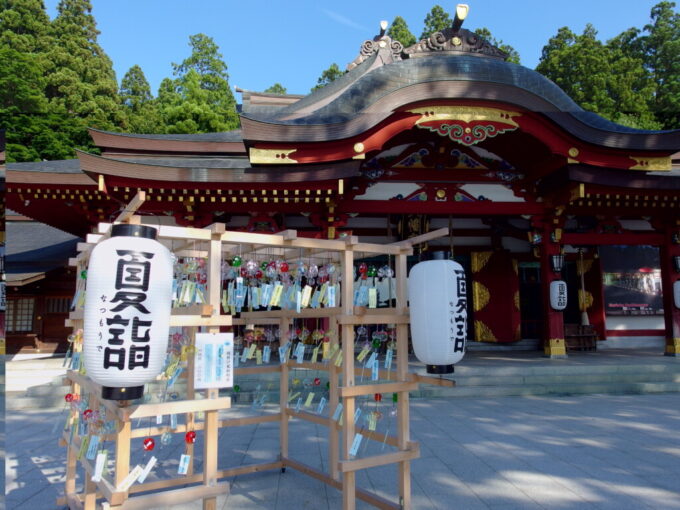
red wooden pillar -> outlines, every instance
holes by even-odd
[[[675,306],[674,299],[674,284],[680,280],[680,274],[676,271],[673,258],[680,255],[680,224],[676,224],[674,227],[666,229],[665,239],[660,251],[662,285],[664,312],[666,340],[665,351],[665,355],[670,356],[680,356],[680,310]]]
[[[553,310],[550,304],[550,282],[561,279],[561,275],[552,271],[551,256],[559,254],[562,249],[558,239],[559,235],[555,234],[559,231],[549,224],[540,229],[542,238],[540,245],[541,284],[544,307],[544,328],[543,343],[545,356],[552,358],[567,358],[564,330],[563,312]]]

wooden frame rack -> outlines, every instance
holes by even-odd
[[[208,262],[208,303],[173,310],[171,325],[188,327],[193,335],[200,329],[215,333],[222,327],[250,324],[279,326],[281,332],[288,331],[292,320],[300,318],[327,319],[331,330],[331,352],[335,353],[333,359],[315,363],[290,360],[276,365],[247,366],[234,369],[235,376],[271,373],[279,373],[279,409],[277,413],[246,418],[218,419],[218,411],[231,408],[231,397],[219,397],[218,390],[202,390],[202,400],[193,386],[193,357],[189,356],[186,372],[187,397],[183,400],[118,407],[115,403],[99,399],[100,387],[85,375],[69,369],[65,379],[71,393],[88,399],[90,409],[98,409],[116,423],[115,431],[101,438],[115,442],[114,468],[111,480],[91,481],[94,465],[81,454],[81,437],[66,428],[59,442],[67,447],[65,495],[58,503],[73,509],[95,510],[98,500],[104,499],[111,509],[131,510],[171,504],[176,505],[202,498],[204,510],[216,509],[216,497],[229,490],[226,478],[265,470],[293,468],[342,491],[344,510],[354,510],[356,497],[380,509],[407,509],[411,507],[410,461],[419,456],[419,444],[410,440],[409,419],[409,393],[421,383],[453,387],[454,381],[408,373],[407,257],[415,244],[448,235],[448,229],[442,229],[402,242],[385,245],[362,243],[355,237],[336,240],[300,238],[293,229],[270,235],[226,231],[223,224],[215,224],[203,229],[159,226],[159,241],[172,244],[176,255],[206,257]],[[222,314],[220,303],[222,258],[237,253],[256,255],[265,251],[289,260],[320,255],[338,262],[343,282],[352,282],[356,255],[392,255],[395,261],[396,307],[367,309],[353,306],[353,286],[342,284],[340,307],[312,309],[242,312],[238,318]],[[130,472],[130,443],[133,438],[161,434],[167,427],[133,428],[133,419],[170,414],[186,414],[186,423],[178,425],[172,432],[204,431],[202,473],[194,472],[192,461],[187,475],[133,485],[126,491],[117,489]],[[218,434],[221,427],[245,426],[278,421],[280,428],[279,460],[218,470]],[[380,383],[358,384],[356,376],[364,370],[356,366],[354,357],[355,325],[388,325],[396,327],[396,370],[379,370]],[[296,460],[289,455],[289,422],[292,417],[328,426],[329,472],[322,472]],[[397,394],[396,436],[389,436],[363,429],[358,431],[353,419],[334,420],[331,414],[342,403],[344,417],[354,417],[357,397],[388,392]],[[328,373],[328,417],[288,407],[290,369],[305,369]],[[398,465],[397,502],[392,501],[356,487],[356,471],[388,464]],[[397,449],[391,453],[356,459],[349,453],[357,431],[366,440],[380,441]],[[98,234],[92,234],[79,246],[80,254],[70,263],[78,268],[77,275],[86,268],[89,253],[95,244],[109,235],[112,224],[99,224]],[[115,222],[140,223],[140,217],[133,214],[146,198],[140,191],[126,211]],[[83,327],[82,309],[72,312],[66,324],[76,330]],[[76,492],[76,472],[80,464],[84,474],[84,487],[81,493]],[[204,421],[197,421],[197,413],[204,413]]]

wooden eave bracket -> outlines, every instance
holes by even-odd
[[[417,244],[421,244],[438,238],[445,237],[450,235],[449,229],[445,227],[433,231],[390,244],[392,246],[396,246],[400,247],[407,248],[411,247]]]

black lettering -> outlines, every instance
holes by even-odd
[[[115,308],[111,308],[113,312],[119,312],[130,306],[136,309],[142,313],[149,314],[149,310],[141,304],[147,298],[146,293],[134,292],[118,291],[110,302],[114,303],[121,302]]]

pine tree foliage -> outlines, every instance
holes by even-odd
[[[288,90],[284,86],[277,82],[263,91],[266,93],[279,94],[286,94]]]
[[[427,38],[433,33],[443,30],[451,25],[452,21],[448,13],[439,5],[435,5],[427,15],[424,21],[424,28],[419,40]]]
[[[416,43],[417,42],[415,36],[411,33],[405,20],[400,16],[396,16],[387,31],[387,35],[394,40],[398,41],[406,48]]]
[[[236,103],[228,82],[227,66],[219,49],[212,38],[204,34],[190,35],[191,55],[179,64],[173,64],[174,80],[166,79],[161,83],[158,100],[162,119],[167,133],[192,133],[229,131],[238,127],[238,118],[236,110]]]
[[[344,74],[340,69],[337,63],[332,63],[330,67],[322,72],[321,76],[318,78],[316,86],[311,89],[314,91],[324,87],[325,86],[334,81]]]

